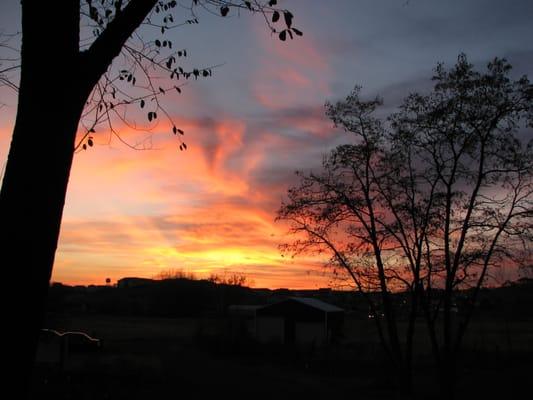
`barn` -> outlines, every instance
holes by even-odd
[[[253,335],[258,342],[265,343],[277,343],[301,345],[319,345],[333,342],[339,337],[344,320],[344,310],[338,307],[314,298],[290,297],[276,303],[253,309]]]

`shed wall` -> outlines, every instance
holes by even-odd
[[[256,322],[256,338],[259,342],[263,343],[274,342],[283,343],[284,339],[284,319],[277,317],[268,317],[258,316]]]

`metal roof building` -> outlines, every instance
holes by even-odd
[[[231,315],[241,321],[241,331],[244,323],[247,332],[260,342],[265,343],[278,343],[300,345],[321,345],[335,340],[340,334],[344,319],[344,310],[336,306],[314,298],[296,297],[290,297],[273,304],[258,307],[236,306],[229,309]]]

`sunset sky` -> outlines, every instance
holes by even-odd
[[[432,70],[439,61],[451,66],[461,51],[466,53],[470,61],[482,68],[493,56],[506,57],[514,67],[513,75],[533,74],[533,2],[529,0],[407,0],[279,0],[295,15],[294,26],[303,31],[305,36],[284,43],[271,35],[261,16],[244,13],[223,18],[200,12],[199,25],[187,25],[168,34],[178,48],[187,48],[189,66],[224,64],[214,70],[211,78],[194,81],[184,87],[181,95],[174,93],[164,97],[165,106],[179,127],[186,131],[187,151],[181,152],[165,120],[150,126],[152,149],[138,152],[109,137],[104,128],[96,131],[94,148],[75,155],[52,280],[70,284],[104,284],[106,277],[113,281],[126,276],[152,277],[168,269],[181,269],[204,277],[213,272],[220,274],[236,272],[245,274],[256,287],[317,288],[327,286],[331,279],[321,266],[322,260],[316,257],[282,257],[277,246],[287,239],[287,227],[274,221],[276,212],[297,169],[308,170],[319,166],[324,153],[348,139],[324,116],[324,102],[343,98],[357,84],[363,86],[363,96],[383,95],[386,108],[391,110],[410,92],[430,89]],[[16,110],[16,96],[6,87],[0,89],[0,160],[3,172]],[[11,34],[20,30],[19,1],[0,1],[0,31]],[[123,139],[134,144],[146,138],[147,134],[118,126]],[[47,125],[53,127],[53,116]],[[44,45],[52,44],[44,38]]]

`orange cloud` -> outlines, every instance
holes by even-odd
[[[161,123],[151,133],[155,149],[146,151],[133,151],[123,146],[99,146],[99,137],[95,136],[97,145],[89,151],[78,153],[75,157],[53,280],[71,283],[102,283],[107,277],[115,280],[125,276],[154,276],[164,269],[180,268],[206,276],[211,272],[236,271],[246,274],[259,287],[315,287],[327,285],[327,279],[320,274],[317,260],[299,260],[297,266],[281,256],[277,247],[286,228],[274,222],[271,198],[279,195],[268,187],[255,181],[255,176],[270,152],[281,147],[288,148],[294,144],[288,139],[274,133],[248,132],[250,128],[241,120],[225,117],[215,120],[176,117],[176,123],[187,131],[188,151],[177,151],[176,139],[170,132],[169,125]],[[125,139],[138,136],[138,132],[121,129]],[[246,135],[251,135],[255,141],[250,142]]]
[[[115,280],[129,275],[153,276],[166,269],[181,268],[198,273],[204,277],[213,272],[236,271],[243,273],[260,287],[307,287],[324,286],[327,279],[320,275],[319,261],[311,258],[298,260],[298,264],[281,256],[277,249],[280,228],[260,214],[249,210],[239,213],[235,207],[227,205],[219,215],[210,215],[209,209],[199,210],[190,214],[152,217],[115,218],[112,222],[101,221],[83,222],[66,222],[63,227],[60,247],[53,280],[80,283],[101,283],[109,277]],[[309,280],[309,274],[318,278]]]
[[[282,257],[277,247],[285,233],[285,227],[274,222],[275,211],[287,186],[287,180],[299,156],[331,132],[321,110],[316,108],[329,94],[328,81],[329,67],[308,34],[301,40],[283,44],[269,38],[262,32],[254,37],[262,51],[258,57],[260,66],[249,70],[242,82],[250,81],[251,107],[238,114],[228,106],[209,107],[209,97],[198,84],[186,85],[183,98],[172,92],[169,111],[174,123],[187,134],[182,138],[188,145],[187,151],[179,151],[179,139],[172,134],[172,123],[161,118],[146,125],[148,133],[119,124],[114,126],[125,142],[146,145],[147,151],[135,151],[128,148],[102,126],[97,127],[94,147],[76,154],[72,170],[53,279],[67,283],[103,283],[107,277],[115,280],[125,276],[153,276],[166,269],[180,268],[206,275],[213,271],[236,271],[244,273],[258,286],[303,288],[325,286],[329,280],[321,273],[320,260],[312,257],[293,260]],[[137,107],[129,107],[127,116],[133,121],[145,121],[145,115]],[[0,152],[7,147],[8,134],[1,132]],[[262,121],[255,115],[264,112],[265,106],[270,114]]]

